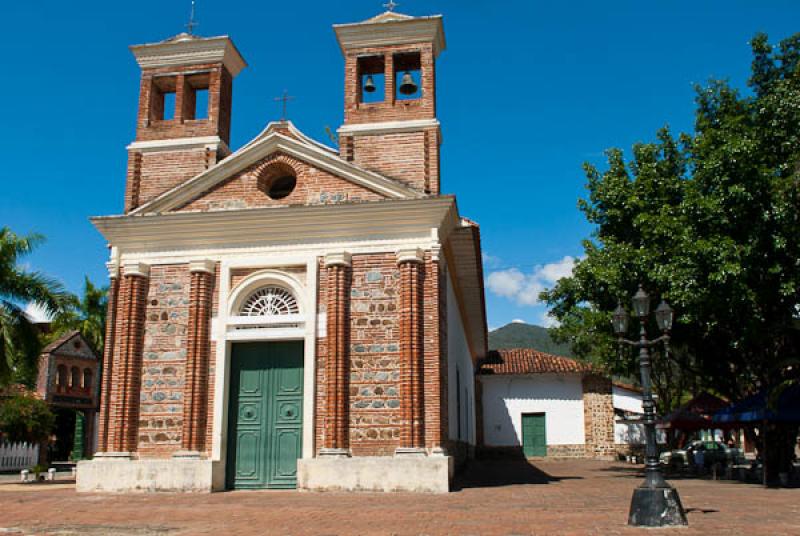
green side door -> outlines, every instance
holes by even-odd
[[[547,455],[546,427],[545,422],[545,413],[536,413],[534,414],[522,414],[522,420],[523,452],[526,457],[542,457]]]
[[[229,489],[296,488],[297,459],[301,457],[302,445],[303,345],[301,341],[240,343],[232,345],[230,399],[228,418],[228,432],[226,484]]]

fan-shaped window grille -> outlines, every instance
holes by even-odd
[[[261,288],[256,291],[245,301],[240,310],[240,316],[271,316],[299,314],[299,307],[296,298],[290,291],[278,286],[267,286]]]

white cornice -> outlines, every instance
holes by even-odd
[[[245,247],[300,244],[305,243],[332,243],[356,240],[374,241],[430,236],[430,228],[435,227],[441,229],[441,235],[446,235],[458,227],[459,221],[455,199],[449,196],[401,200],[393,200],[335,205],[301,206],[208,212],[183,212],[138,216],[114,216],[93,218],[92,222],[110,244],[126,255],[133,252],[186,251],[216,248],[223,250]]]
[[[203,38],[188,36],[185,38],[170,40],[152,44],[134,45],[130,47],[140,67],[144,69],[216,63],[222,63],[234,78],[247,64],[230,38],[226,36]]]
[[[338,130],[339,135],[362,134],[375,135],[389,133],[394,133],[413,132],[429,128],[439,128],[441,123],[436,119],[425,119],[421,120],[395,121],[342,125]]]
[[[333,25],[341,48],[344,54],[348,50],[375,47],[421,43],[432,43],[434,47],[434,54],[436,58],[446,47],[443,25],[443,19],[441,15],[424,17],[373,19],[359,23]]]
[[[274,153],[279,151],[303,161],[311,165],[392,199],[404,199],[425,197],[422,193],[408,187],[397,181],[385,177],[377,173],[363,169],[340,158],[336,155],[315,145],[310,145],[277,132],[273,132],[261,139],[249,144],[211,168],[184,183],[177,186],[131,212],[134,215],[168,212],[196,198],[220,182],[225,180]]]
[[[134,141],[125,148],[130,151],[147,152],[153,152],[173,150],[186,150],[211,148],[215,150],[221,147],[227,154],[231,151],[222,139],[217,136],[206,136],[204,137],[191,137],[160,140]]]

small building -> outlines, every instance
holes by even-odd
[[[641,410],[641,396],[634,388],[614,387],[611,380],[588,364],[564,357],[547,354],[531,349],[510,349],[490,352],[479,368],[476,379],[476,393],[478,397],[479,443],[487,451],[522,452],[526,457],[543,456],[568,457],[613,458],[620,449],[615,432],[615,401],[619,403],[621,412]]]
[[[92,454],[96,446],[96,423],[99,406],[100,368],[100,360],[97,353],[79,331],[71,331],[60,337],[44,348],[39,358],[38,373],[35,396],[47,402],[56,415],[55,434],[55,442],[49,446],[48,461],[65,461],[69,459],[81,459]]]

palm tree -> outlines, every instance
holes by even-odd
[[[0,229],[0,385],[5,385],[13,381],[32,382],[35,376],[38,355],[41,348],[38,331],[21,308],[22,304],[35,303],[50,315],[55,315],[68,303],[70,296],[59,282],[37,271],[30,271],[19,265],[20,259],[33,251],[44,239],[41,235],[33,234],[22,237],[15,234],[6,226]]]
[[[82,297],[71,296],[68,307],[55,316],[53,324],[53,332],[56,337],[61,335],[68,331],[78,330],[97,352],[102,356],[105,332],[108,288],[95,286],[87,276]]]

